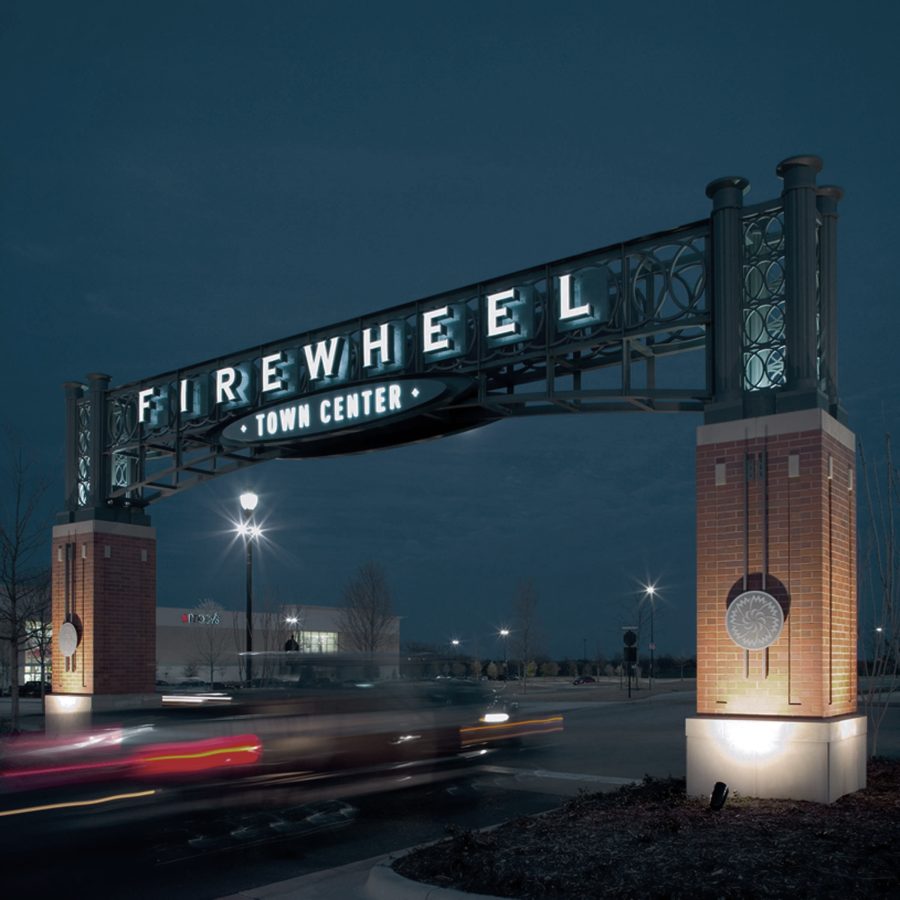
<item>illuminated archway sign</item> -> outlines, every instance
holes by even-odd
[[[336,435],[372,427],[392,427],[398,422],[420,414],[438,402],[452,399],[473,388],[472,380],[465,379],[416,378],[366,382],[344,388],[316,393],[245,416],[227,426],[222,432],[222,442],[239,446],[288,444],[295,448],[304,440]]]
[[[666,231],[584,252],[117,387],[101,373],[67,385],[66,500],[54,538],[53,621],[74,623],[54,646],[52,707],[84,696],[153,691],[156,543],[145,508],[194,484],[269,460],[352,453],[439,437],[511,416],[625,411],[702,413],[697,440],[698,719],[688,719],[688,791],[706,794],[717,780],[742,793],[827,801],[865,784],[865,719],[856,712],[854,437],[843,423],[837,390],[836,221],[841,189],[816,185],[821,159],[800,155],[777,166],[784,190],[774,199],[744,207],[748,181],[736,176],[709,183],[710,216]],[[765,756],[782,764],[764,771],[757,731],[771,724]],[[778,599],[757,588],[779,584]],[[679,366],[656,365],[679,354]],[[128,607],[128,617],[106,612]]]

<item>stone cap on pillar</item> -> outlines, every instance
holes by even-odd
[[[748,193],[750,186],[749,180],[741,176],[725,176],[709,183],[706,188],[706,196],[714,201],[713,209],[742,206],[741,198]]]
[[[816,155],[809,154],[790,157],[779,163],[776,167],[776,175],[785,181],[785,190],[797,187],[815,187],[815,176],[823,169],[823,159]]]
[[[824,214],[836,214],[838,204],[845,194],[841,187],[834,185],[823,185],[818,187],[816,191],[817,205],[820,211]]]

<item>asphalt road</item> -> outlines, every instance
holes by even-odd
[[[22,841],[8,836],[3,848],[5,896],[55,896],[64,885],[76,896],[204,900],[388,853],[442,837],[449,827],[476,828],[553,808],[580,790],[609,790],[626,780],[685,773],[684,719],[694,712],[694,691],[641,693],[629,701],[618,692],[589,687],[585,690],[533,691],[523,699],[523,710],[563,710],[566,730],[487,761],[484,770],[454,788],[418,789],[362,798],[347,798],[348,807],[331,807],[332,816],[323,815],[322,831],[308,831],[279,840],[254,841],[253,823],[245,820],[247,839],[240,842],[226,836],[236,821],[219,813],[212,817],[95,831],[84,839],[46,846],[39,840]],[[900,707],[894,706],[881,727],[881,752],[900,756]]]

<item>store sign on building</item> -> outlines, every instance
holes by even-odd
[[[218,612],[201,613],[199,612],[184,612],[181,617],[182,623],[189,624],[216,625],[220,624],[220,616]]]

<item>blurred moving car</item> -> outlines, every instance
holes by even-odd
[[[326,688],[284,687],[280,689],[162,693],[159,708],[96,715],[89,730],[54,737],[32,734],[0,741],[0,844],[4,828],[71,831],[117,820],[130,821],[219,809],[235,810],[312,803],[412,787],[469,776],[496,748],[529,735],[562,730],[562,716],[528,716],[479,683],[449,680],[433,682],[345,682]]]
[[[591,683],[595,683],[596,679],[593,677],[588,675],[586,676],[580,676],[573,680],[573,685],[578,685]]]

